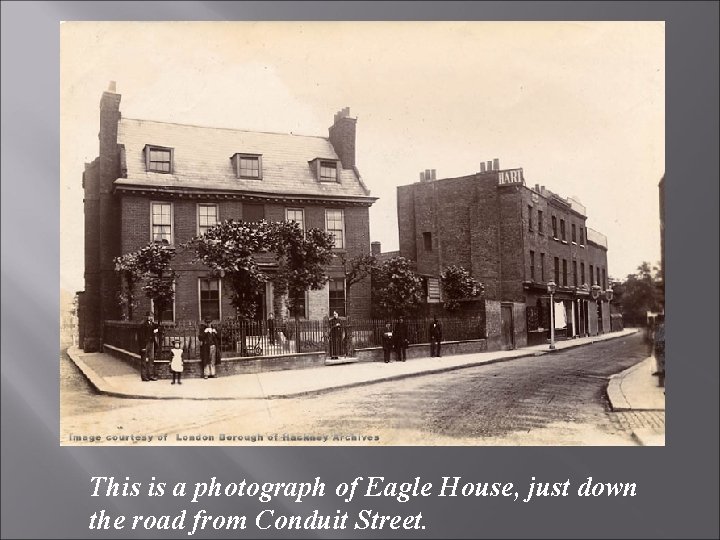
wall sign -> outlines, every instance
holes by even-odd
[[[506,170],[498,172],[498,185],[515,184],[524,184],[523,169],[519,167],[519,169]]]

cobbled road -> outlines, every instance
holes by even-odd
[[[61,359],[63,434],[168,434],[167,444],[189,444],[176,437],[214,436],[213,444],[472,445],[632,445],[631,430],[636,427],[664,428],[664,412],[611,413],[604,392],[609,377],[643,360],[648,355],[640,333],[557,353],[401,380],[292,399],[223,401],[133,400],[96,395],[66,356]],[[328,442],[272,442],[267,438],[275,434],[328,436]],[[256,442],[219,442],[220,434],[257,438]],[[312,370],[298,371],[298,376],[312,376]]]

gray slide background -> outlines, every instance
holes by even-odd
[[[2,2],[2,538],[130,537],[87,531],[88,515],[102,507],[113,513],[176,513],[179,503],[171,498],[102,500],[89,498],[89,476],[104,475],[146,481],[152,476],[169,481],[203,481],[209,478],[287,481],[321,476],[330,487],[358,476],[381,475],[400,481],[418,476],[435,484],[444,475],[476,481],[509,481],[524,485],[531,475],[549,481],[595,479],[638,482],[638,496],[633,499],[548,499],[525,505],[504,500],[430,498],[404,504],[385,499],[346,505],[351,514],[365,506],[387,513],[413,514],[422,511],[428,530],[412,532],[276,533],[276,537],[624,537],[718,537],[718,2],[599,3],[541,2],[480,3],[466,2],[375,3],[87,2]],[[667,295],[670,371],[666,448],[209,448],[59,448],[58,420],[59,132],[59,20],[168,20],[292,19],[297,20],[371,19],[376,20],[667,20]],[[221,499],[204,505],[213,513],[253,515],[263,507],[273,507],[280,513],[310,513],[314,508],[334,514],[340,502],[331,494],[316,502],[263,505],[247,499]],[[273,537],[251,528],[241,534],[216,533],[216,537]]]

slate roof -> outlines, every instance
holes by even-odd
[[[127,177],[117,179],[114,184],[119,187],[166,188],[209,190],[227,192],[246,192],[277,195],[296,195],[313,197],[366,199],[370,205],[374,200],[356,170],[339,168],[339,183],[317,182],[309,162],[317,158],[337,160],[338,156],[328,138],[287,134],[246,131],[223,128],[204,127],[136,119],[121,118],[118,129],[118,143],[124,145]],[[146,172],[144,148],[147,144],[174,148],[174,169],[172,174]],[[236,177],[231,158],[236,153],[262,154],[262,179],[240,179]]]

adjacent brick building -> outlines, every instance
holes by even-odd
[[[469,270],[486,288],[488,328],[497,325],[501,347],[517,347],[544,340],[550,323],[547,283],[553,281],[558,285],[556,299],[563,302],[567,315],[566,336],[597,334],[610,329],[610,311],[604,292],[608,289],[607,240],[603,235],[586,227],[586,208],[575,199],[562,197],[538,185],[533,188],[526,187],[523,169],[500,169],[499,161],[482,163],[480,172],[457,178],[435,179],[435,171],[422,172],[420,182],[397,187],[400,254],[416,262],[418,273],[424,275],[429,283],[435,283],[443,269],[450,265],[459,265]],[[591,296],[602,290],[597,300]]]
[[[153,240],[180,246],[215,223],[229,219],[249,221],[296,220],[304,228],[319,228],[335,234],[336,250],[349,258],[370,252],[369,208],[375,200],[360,177],[355,158],[356,121],[345,108],[336,115],[327,138],[207,127],[125,118],[120,114],[120,97],[112,84],[100,101],[99,157],[87,165],[83,176],[85,219],[85,292],[82,309],[83,346],[88,350],[98,350],[102,341],[102,322],[122,317],[118,300],[119,284],[112,258],[139,249]],[[235,314],[222,280],[192,260],[192,253],[180,249],[173,266],[178,275],[175,285],[175,302],[161,316],[166,321],[197,320],[207,315],[219,320]],[[344,271],[339,258],[326,270],[330,280],[322,291],[308,291],[301,316],[321,319],[333,311],[354,316],[367,317],[370,312],[370,281],[352,286],[350,299],[345,298]],[[258,318],[264,318],[272,311],[276,317],[287,316],[285,304],[268,283]],[[147,298],[142,298],[134,313],[141,314],[151,307]]]

